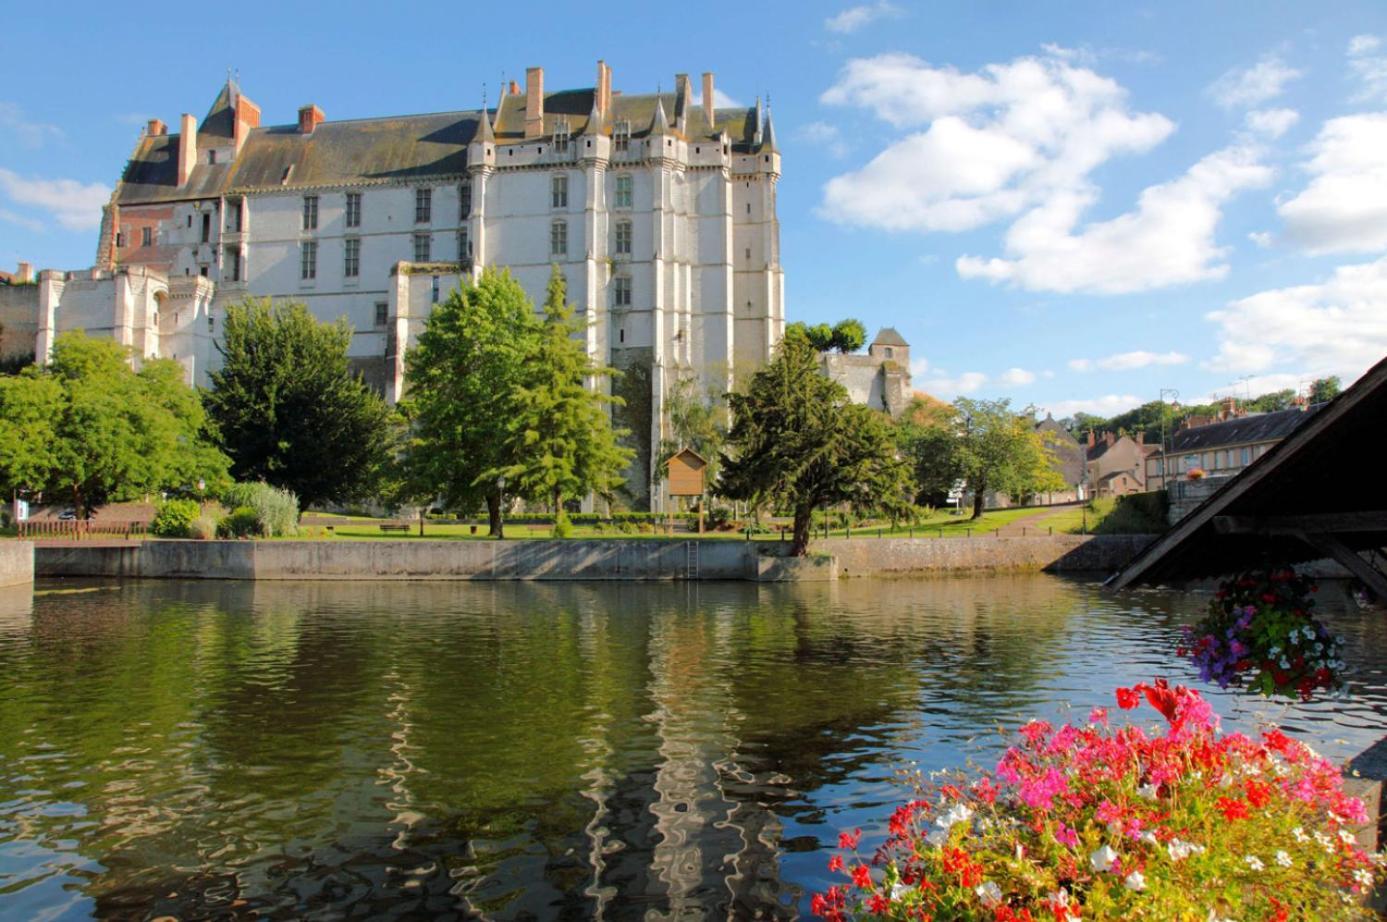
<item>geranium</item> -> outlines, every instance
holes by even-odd
[[[917,796],[891,816],[889,838],[871,857],[857,857],[858,833],[841,837],[850,860],[834,855],[829,869],[847,880],[812,898],[812,911],[833,921],[856,918],[957,920],[1282,919],[1374,919],[1357,898],[1380,880],[1380,859],[1359,849],[1348,826],[1368,820],[1361,802],[1345,796],[1339,771],[1303,744],[1275,730],[1256,738],[1222,733],[1208,705],[1197,692],[1159,680],[1117,690],[1120,707],[1151,705],[1167,719],[1164,733],[1091,721],[1081,727],[1028,723],[994,770],[979,777],[913,778]]]
[[[1314,584],[1286,568],[1243,574],[1222,584],[1201,623],[1185,626],[1179,652],[1193,661],[1205,681],[1217,682],[1221,687],[1246,686],[1266,696],[1283,695],[1309,700],[1318,689],[1334,690],[1342,687],[1341,639],[1332,636],[1325,626],[1312,617]]]

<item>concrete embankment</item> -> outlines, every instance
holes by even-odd
[[[727,540],[531,540],[503,541],[147,541],[116,545],[40,545],[35,552],[36,574],[45,577],[106,577],[261,580],[688,580],[785,579],[759,562],[763,556],[785,553],[784,544]],[[1125,563],[1148,539],[1138,536],[1047,536],[1022,538],[834,539],[814,543],[813,553],[837,558],[836,574],[846,577],[923,575],[976,571],[1113,571]],[[820,569],[811,578],[825,578]]]
[[[8,541],[0,543],[0,587],[13,586],[32,583],[35,575],[35,561],[34,546],[27,542]]]

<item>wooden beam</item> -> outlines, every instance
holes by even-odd
[[[1221,534],[1288,535],[1339,533],[1387,532],[1387,511],[1365,511],[1361,512],[1327,513],[1277,516],[1215,515],[1212,522],[1217,532]]]
[[[1341,564],[1369,587],[1380,601],[1387,601],[1387,575],[1377,569],[1370,563],[1331,534],[1306,534],[1302,537],[1307,543],[1325,553]]]

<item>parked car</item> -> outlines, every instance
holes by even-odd
[[[77,517],[75,510],[76,509],[68,508],[59,513],[58,520],[63,521],[71,521],[76,519]]]

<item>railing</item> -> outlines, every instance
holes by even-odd
[[[105,522],[90,520],[41,520],[24,520],[18,523],[18,537],[22,539],[46,538],[76,540],[98,537],[116,537],[128,540],[145,535],[147,531],[147,523],[127,521]]]

